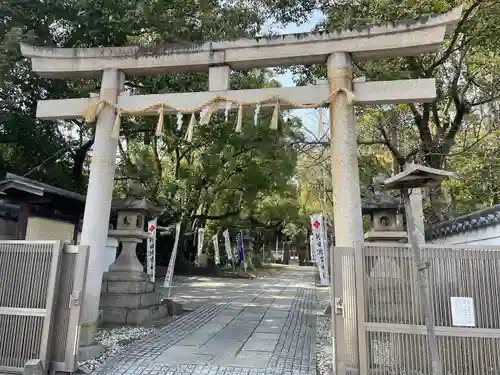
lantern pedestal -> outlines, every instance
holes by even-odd
[[[155,284],[149,281],[149,276],[144,272],[144,268],[137,258],[136,253],[137,244],[142,242],[149,234],[143,229],[147,217],[154,209],[147,200],[135,194],[116,205],[118,214],[116,230],[110,230],[108,234],[122,243],[122,249],[120,255],[109,267],[109,272],[104,272],[101,290],[100,308],[102,312],[101,323],[105,325],[140,325],[160,320],[168,316],[170,303],[165,302],[160,293],[155,291]]]

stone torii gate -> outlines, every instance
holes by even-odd
[[[106,102],[98,112],[82,232],[81,243],[91,247],[81,326],[80,341],[81,348],[92,345],[97,323],[102,274],[100,265],[102,250],[106,245],[117,150],[117,133],[115,117],[129,113],[134,115],[157,115],[163,118],[163,113],[182,112],[181,108],[202,106],[215,97],[223,97],[228,101],[245,105],[290,108],[304,106],[330,106],[331,128],[331,154],[334,194],[334,222],[337,246],[352,246],[354,241],[364,241],[358,168],[354,104],[365,105],[422,102],[431,102],[436,96],[435,79],[406,80],[352,83],[352,61],[389,57],[418,55],[437,51],[447,33],[453,30],[461,14],[461,7],[448,12],[420,19],[379,26],[364,26],[351,30],[298,34],[193,44],[180,47],[147,47],[59,48],[39,47],[21,44],[22,55],[31,58],[33,71],[43,77],[52,78],[102,77],[100,93],[87,98],[56,100],[42,100],[38,102],[37,117],[41,119],[72,119],[80,117],[93,104]],[[287,88],[270,88],[251,90],[230,90],[230,74],[231,70],[327,62],[328,68],[329,84]],[[125,76],[157,74],[209,71],[209,92],[143,95],[132,95],[124,90]],[[209,103],[224,109],[223,100]]]

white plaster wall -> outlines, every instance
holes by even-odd
[[[464,244],[477,245],[500,245],[500,224],[489,226],[484,228],[476,229],[446,237],[441,238],[428,242],[434,244],[439,244],[460,245]]]
[[[74,230],[75,226],[73,224],[56,220],[52,220],[38,217],[29,216],[26,231],[25,240],[30,240],[34,241],[39,240],[62,240],[73,244]]]

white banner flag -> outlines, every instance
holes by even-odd
[[[157,218],[149,221],[148,224],[148,231],[149,235],[147,238],[147,252],[146,256],[147,260],[147,273],[151,282],[155,282],[156,258],[156,240],[157,222]]]
[[[198,228],[198,238],[197,249],[197,253],[198,257],[202,254],[204,237],[204,228],[200,228],[202,227]]]
[[[170,290],[172,282],[175,265],[176,257],[178,246],[180,234],[181,223],[177,223],[176,226],[176,234],[173,248],[171,256],[167,270],[163,286],[169,288],[168,297],[170,297]]]
[[[225,248],[228,259],[230,261],[233,259],[232,254],[230,239],[229,232],[227,229],[223,232]]]
[[[220,264],[220,257],[218,240],[218,236],[216,235],[214,235],[212,239],[214,246],[214,250],[215,264],[218,265]]]
[[[310,237],[310,256],[311,262],[316,262],[316,250],[314,244],[314,237],[312,234]]]
[[[326,240],[326,230],[324,227],[324,220],[322,214],[315,214],[311,216],[311,221],[313,236],[313,240],[316,252],[316,264],[318,265],[320,274],[321,285],[329,285],[328,259],[327,252],[328,252]]]

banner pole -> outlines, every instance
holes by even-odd
[[[181,223],[177,223],[176,226],[176,234],[173,248],[167,271],[165,278],[163,287],[168,287],[168,291],[167,298],[170,298],[172,285],[173,276],[175,265],[176,257],[179,241],[181,225]]]

